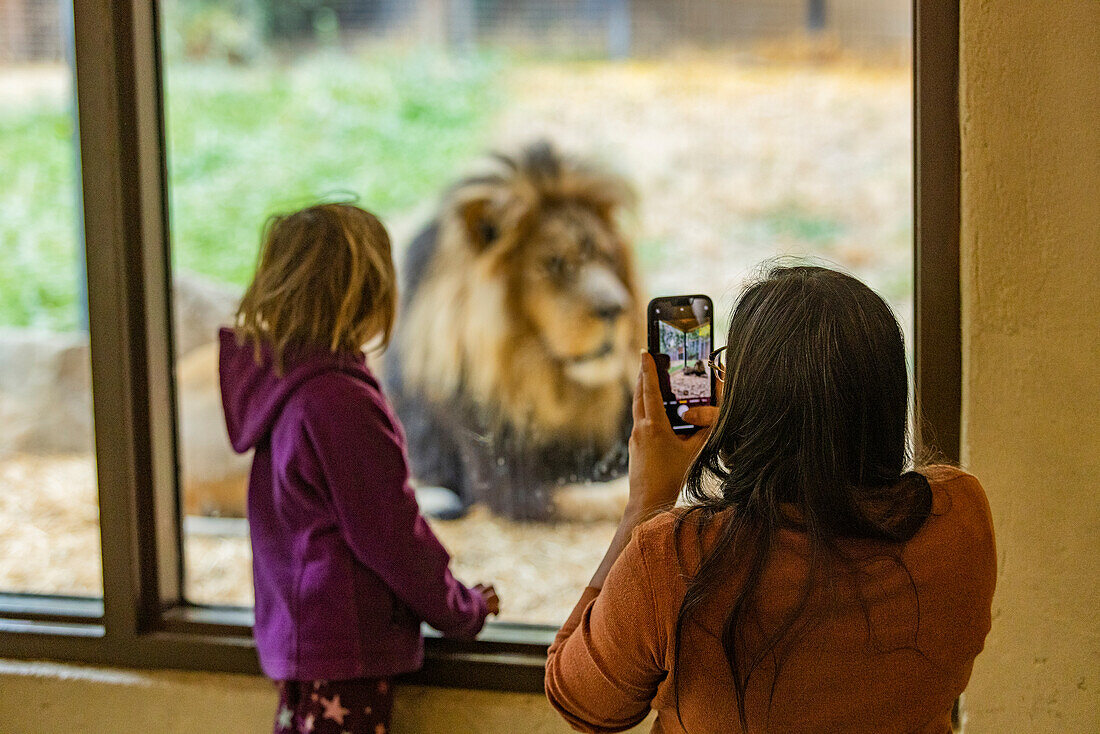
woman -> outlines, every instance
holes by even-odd
[[[546,688],[549,699],[570,724],[583,731],[621,731],[658,712],[653,732],[949,732],[952,704],[965,687],[989,627],[996,566],[992,525],[985,494],[976,478],[946,466],[906,472],[908,384],[902,333],[887,304],[858,280],[826,268],[778,267],[744,291],[731,317],[725,360],[711,359],[724,391],[721,407],[689,411],[689,421],[712,428],[683,439],[674,435],[663,410],[653,360],[644,354],[633,406],[635,423],[630,443],[630,502],[606,556],[548,653]],[[686,475],[686,505],[667,512],[680,492]]]

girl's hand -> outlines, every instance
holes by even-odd
[[[473,590],[481,595],[486,604],[489,614],[496,616],[500,611],[500,601],[493,585],[487,585],[479,583],[474,586]]]
[[[684,419],[702,428],[691,436],[681,436],[674,433],[667,417],[660,389],[654,361],[650,354],[642,352],[641,365],[633,399],[633,428],[629,443],[629,490],[628,511],[644,517],[674,504],[682,487],[688,468],[709,435],[711,427],[717,418],[718,408],[713,406],[696,407],[685,413]]]

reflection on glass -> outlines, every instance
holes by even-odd
[[[87,335],[79,186],[71,60],[72,24],[71,7],[56,3],[22,3],[6,8],[0,28],[0,212],[0,401],[0,591],[90,596],[102,595],[97,497],[93,445],[89,351]]]
[[[497,581],[506,620],[555,624],[565,617],[607,545],[624,499],[622,402],[644,334],[644,304],[654,295],[703,292],[715,300],[714,346],[721,346],[731,299],[757,263],[774,255],[813,255],[847,268],[887,297],[908,329],[911,319],[910,4],[893,0],[814,4],[768,0],[656,3],[609,0],[527,0],[517,3],[439,3],[426,0],[221,3],[173,0],[162,4],[184,493],[186,586],[191,601],[250,604],[250,554],[242,515],[248,460],[228,452],[217,393],[215,329],[230,317],[253,265],[264,217],[323,198],[357,196],[359,204],[381,215],[390,229],[405,285],[398,337],[386,358],[373,358],[405,420],[412,458],[434,526],[453,554],[460,579]],[[538,141],[548,141],[566,162],[529,177],[523,162]],[[677,362],[682,376],[706,365],[707,350],[691,342],[693,360]],[[501,150],[515,163],[479,163],[490,150]]]

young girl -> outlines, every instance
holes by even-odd
[[[323,204],[271,219],[266,227],[257,272],[239,307],[235,329],[221,330],[220,379],[229,437],[236,452],[255,450],[247,498],[255,584],[255,638],[262,669],[279,685],[280,697],[274,729],[275,733],[388,732],[393,695],[392,676],[418,669],[423,660],[422,619],[448,636],[473,638],[500,605],[492,586],[463,587],[448,571],[449,556],[421,516],[410,486],[403,433],[363,355],[362,347],[375,339],[385,346],[395,317],[396,287],[388,234],[372,214],[347,204]]]

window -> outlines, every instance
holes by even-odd
[[[712,293],[722,327],[737,285],[755,264],[777,254],[816,255],[853,270],[889,298],[912,333],[911,29],[906,4],[866,0],[809,21],[800,4],[767,0],[735,6],[685,1],[678,15],[646,3],[544,1],[456,4],[427,23],[427,3],[279,2],[227,4],[172,0],[161,5],[170,223],[172,235],[183,493],[185,594],[196,603],[249,604],[251,564],[243,512],[248,463],[228,449],[217,398],[215,326],[228,320],[255,264],[259,225],[267,216],[327,196],[354,196],[391,224],[398,261],[436,213],[444,190],[470,172],[489,149],[513,155],[538,140],[617,172],[638,192],[637,206],[621,213],[636,256],[641,306],[650,294]],[[588,521],[526,522],[476,503],[463,519],[435,521],[463,579],[497,582],[505,620],[554,625],[563,621],[614,531],[614,502],[605,496],[622,488],[596,486],[571,492],[570,501]],[[574,320],[559,330],[582,328],[564,305],[541,306],[552,321]],[[460,482],[478,469],[466,462],[458,473],[429,476],[429,482]],[[603,435],[535,423],[534,431],[581,434],[580,445]],[[562,496],[552,482],[530,481],[517,491]],[[374,360],[390,370],[406,371],[401,361]],[[429,451],[412,443],[413,467]],[[576,468],[563,466],[557,479],[567,480]],[[507,329],[507,313],[488,328]],[[512,380],[505,367],[493,380]]]
[[[81,200],[72,61],[72,17],[58,12],[58,3],[29,3],[5,19],[0,56],[0,200],[0,308],[0,591],[95,597],[102,595],[96,468],[93,452],[92,406],[81,222]]]
[[[541,137],[627,177],[640,195],[635,215],[624,217],[646,293],[710,292],[721,316],[744,269],[777,252],[823,254],[865,278],[905,313],[915,286],[918,383],[923,409],[949,454],[958,406],[957,211],[956,45],[957,4],[917,7],[912,30],[904,4],[868,1],[861,16],[844,15],[853,4],[761,2],[756,14],[716,13],[717,3],[575,2],[453,3],[445,17],[418,3],[224,3],[172,0],[158,6],[114,4],[106,12],[77,7],[75,22],[93,387],[104,573],[102,607],[0,595],[0,654],[127,664],[256,671],[248,630],[248,550],[240,522],[193,503],[188,483],[218,465],[197,441],[221,416],[202,413],[201,381],[213,378],[207,338],[232,307],[250,273],[263,217],[322,197],[355,195],[389,224],[399,255],[432,216],[441,194],[489,148],[513,149]],[[475,505],[463,519],[433,521],[466,581],[498,580],[508,616],[470,644],[432,638],[421,682],[539,690],[545,645],[591,573],[614,527],[611,519],[533,522]],[[915,179],[917,270],[912,270],[913,217],[908,204]],[[916,120],[916,174],[909,168],[910,118]],[[915,40],[915,85],[905,61]]]

